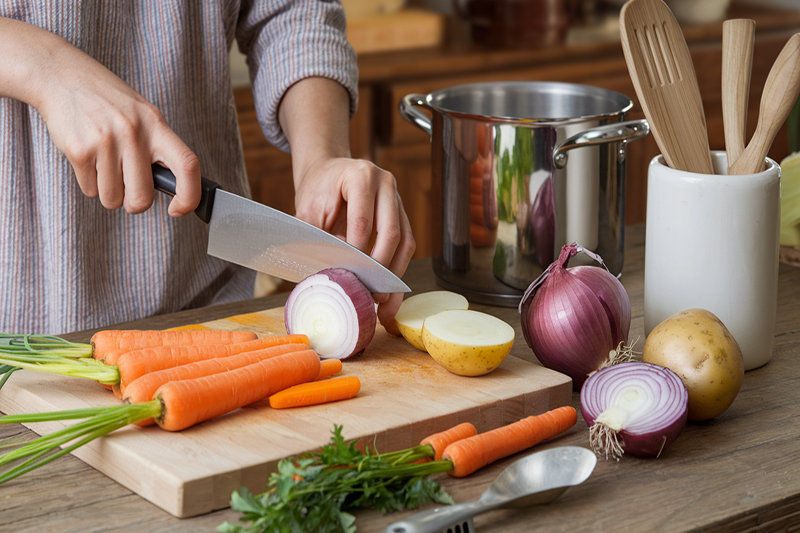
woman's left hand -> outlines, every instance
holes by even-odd
[[[366,253],[400,277],[404,274],[416,248],[409,221],[402,204],[393,175],[368,161],[351,158],[349,144],[349,97],[347,91],[337,82],[323,78],[307,78],[293,85],[284,95],[279,111],[280,124],[291,146],[295,193],[296,217],[329,232]],[[389,295],[374,295],[378,304],[378,317],[384,327],[392,334],[399,335],[394,317],[403,299],[402,292]]]
[[[329,232],[370,255],[377,261],[399,276],[404,273],[415,251],[416,246],[409,221],[402,204],[393,175],[368,161],[341,157],[322,160],[308,168],[304,176],[295,177],[296,189],[295,201],[297,217]],[[399,334],[393,319],[403,299],[402,292],[390,295],[376,295],[379,320],[390,333]]]

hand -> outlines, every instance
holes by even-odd
[[[295,191],[296,216],[339,237],[368,254],[399,276],[403,275],[416,248],[409,221],[403,208],[394,177],[368,161],[350,159],[349,140],[349,100],[347,91],[336,81],[323,78],[305,78],[294,85],[284,94],[279,110],[280,124],[291,146]],[[403,299],[402,292],[389,295],[374,295],[378,304],[378,318],[387,331],[395,335],[400,334],[394,319]]]
[[[341,157],[320,160],[308,168],[302,177],[294,177],[297,187],[295,199],[297,217],[329,232],[370,255],[397,275],[402,277],[416,248],[409,221],[404,209],[392,174],[381,169],[370,162]],[[403,299],[402,292],[389,295],[374,295],[378,304],[378,317],[381,323],[391,334],[400,335],[394,317]]]
[[[10,19],[0,19],[0,33],[13,40],[20,55],[13,59],[24,76],[10,71],[0,82],[0,93],[19,99],[35,107],[43,117],[52,140],[73,166],[81,190],[87,197],[98,197],[103,206],[109,209],[124,207],[128,213],[140,213],[152,206],[154,191],[151,164],[157,162],[171,169],[177,178],[176,195],[169,205],[169,215],[178,216],[194,211],[200,200],[200,170],[198,158],[169,127],[158,109],[103,65],[56,35],[31,25]]]

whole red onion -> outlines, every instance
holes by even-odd
[[[590,374],[611,363],[611,359],[627,341],[631,318],[631,307],[629,298],[620,281],[607,270],[600,257],[574,243],[563,247],[559,256],[527,289],[520,303],[521,325],[525,340],[543,366],[563,373],[573,378],[573,387],[578,391]],[[568,268],[569,259],[582,251],[600,263],[601,267],[585,265]]]

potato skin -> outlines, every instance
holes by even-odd
[[[464,376],[478,376],[487,374],[496,369],[507,357],[511,349],[514,340],[498,346],[472,346],[448,342],[431,335],[429,331],[423,328],[422,334],[424,345],[432,358],[451,372]]]
[[[674,314],[652,330],[646,341],[643,351],[643,361],[668,368],[680,376],[689,393],[688,419],[693,421],[708,420],[720,414],[729,408],[740,390],[744,376],[744,365],[740,347],[723,323],[712,313],[703,309],[690,309]]]

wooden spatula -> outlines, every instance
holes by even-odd
[[[723,22],[722,52],[722,104],[725,144],[729,165],[736,161],[745,148],[747,116],[751,72],[752,67],[755,25],[755,21],[748,19],[731,19]]]
[[[728,174],[749,174],[761,172],[765,164],[765,159],[776,135],[787,118],[800,94],[800,34],[795,34],[789,40],[780,53],[769,73],[763,90],[756,129],[753,136],[742,153],[735,162],[729,165]]]
[[[713,173],[703,105],[695,72],[687,44],[677,21],[670,10],[662,0],[629,0],[622,8],[620,16],[621,41],[631,79],[653,135],[668,165],[673,168],[686,171],[709,174]]]

